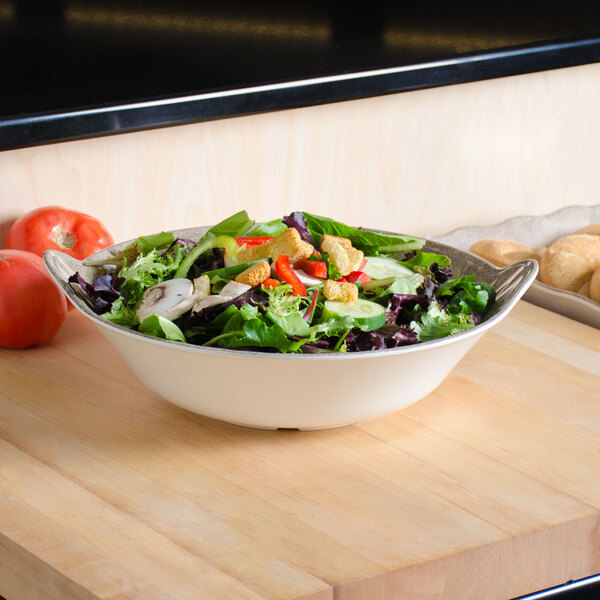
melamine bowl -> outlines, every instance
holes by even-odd
[[[289,428],[308,430],[348,425],[389,414],[413,404],[437,388],[480,337],[506,317],[534,280],[537,273],[537,262],[527,259],[502,270],[471,254],[434,241],[427,241],[424,250],[448,255],[451,259],[453,276],[475,273],[477,280],[492,284],[497,290],[497,301],[480,324],[469,330],[446,338],[398,348],[367,352],[298,355],[203,347],[155,338],[109,322],[93,312],[78,287],[68,283],[68,278],[78,271],[89,282],[98,271],[61,252],[48,250],[43,256],[47,269],[75,307],[97,327],[135,374],[148,388],[169,402],[204,416],[245,426],[270,429]],[[173,231],[176,236],[198,241],[208,227]],[[114,255],[132,241],[127,241],[97,252],[89,258],[98,259]]]

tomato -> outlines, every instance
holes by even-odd
[[[100,221],[90,216],[77,211],[67,209],[57,206],[49,206],[36,209],[22,216],[13,223],[8,232],[6,243],[6,248],[24,250],[42,256],[45,250],[59,250],[79,260],[85,259],[91,254],[115,243],[112,236]],[[71,309],[73,305],[69,303],[67,308]]]
[[[49,206],[36,209],[24,215],[16,220],[9,229],[6,244],[6,248],[25,250],[41,256],[45,250],[59,250],[79,260],[86,258],[91,254],[114,243],[112,236],[100,221],[93,217],[77,211],[67,209],[57,206]]]
[[[0,346],[8,348],[25,348],[45,344],[51,340],[63,324],[67,309],[66,297],[50,276],[39,256],[30,252],[11,249],[0,250]]]

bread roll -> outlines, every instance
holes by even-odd
[[[586,280],[582,285],[577,291],[577,293],[584,296],[589,298],[590,294],[591,280]]]
[[[590,293],[589,297],[596,302],[600,303],[600,269],[597,269],[593,274],[590,280]]]
[[[519,251],[523,251],[531,253],[532,249],[524,244],[509,240],[498,238],[488,238],[478,241],[471,245],[468,251],[476,255],[497,266],[504,267],[508,266],[516,261],[506,257],[507,253]]]
[[[579,290],[586,280],[590,279],[595,270],[590,260],[581,255],[562,248],[550,247],[543,255],[540,267],[540,280],[546,284],[564,290],[575,292]]]
[[[589,234],[570,234],[557,239],[550,244],[548,248],[560,249],[567,250],[590,260],[594,269],[600,268],[600,236]]]
[[[591,224],[581,228],[574,232],[576,234],[588,234],[600,236],[600,223],[594,223],[596,224]]]
[[[520,250],[514,250],[506,253],[504,256],[511,264],[518,261],[528,259],[533,259],[540,263],[543,254],[546,250],[546,248],[532,248],[534,249]]]

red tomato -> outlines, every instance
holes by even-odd
[[[41,345],[50,341],[58,331],[63,323],[67,309],[66,298],[47,271],[40,257],[35,254],[21,250],[8,249],[0,251],[0,346],[8,348],[24,348]]]
[[[58,250],[70,255],[77,259],[82,260],[98,250],[114,244],[112,236],[100,221],[86,214],[56,206],[49,206],[36,209],[24,215],[15,221],[9,229],[6,244],[7,248],[25,250],[42,256],[45,250]]]

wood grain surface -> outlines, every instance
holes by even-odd
[[[326,600],[502,600],[600,572],[600,332],[521,301],[506,320],[483,337],[437,390],[410,408],[387,417],[343,428],[313,432],[253,430],[211,420],[174,407],[143,388],[88,321],[73,310],[51,345],[22,351],[0,350],[0,595],[9,600]],[[377,390],[376,382],[364,382],[366,398]]]

